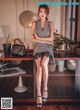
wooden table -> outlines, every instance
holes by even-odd
[[[77,66],[75,72],[75,89],[77,89],[80,93],[80,56],[78,56],[75,54],[70,54],[70,52],[68,51],[61,51],[57,54],[54,54],[55,61],[56,60],[76,60],[77,64]],[[33,61],[33,57],[31,56],[17,57],[8,56],[4,56],[4,53],[2,52],[3,55],[2,56],[0,59],[1,60],[7,60],[5,61],[10,60],[22,60]],[[35,63],[33,63],[34,68],[33,66],[34,70],[33,74],[34,72],[33,78],[34,76],[34,84],[33,82],[34,90],[34,98],[36,95],[36,91],[35,87],[36,89],[35,82],[35,78],[36,72]],[[1,53],[1,52],[0,51],[0,53]]]

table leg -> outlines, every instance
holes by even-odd
[[[77,89],[80,93],[80,60],[77,60],[77,64],[75,72],[75,89]]]
[[[34,82],[33,82],[34,94],[33,93],[34,96],[32,97],[36,98],[36,65],[34,60],[33,63],[33,69],[34,73],[33,78]]]
[[[18,86],[14,88],[15,93],[16,92],[20,92],[18,93],[23,92],[24,92],[28,90],[28,88],[23,85],[22,77],[20,75],[19,77]]]

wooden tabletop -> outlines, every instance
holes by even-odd
[[[80,58],[80,56],[77,56],[75,52],[75,54],[72,54],[68,51],[59,51],[58,53],[54,53],[54,58],[57,60],[79,60]],[[0,53],[2,53],[2,57],[0,57],[0,60],[33,60],[33,55],[26,55],[22,57],[20,56],[15,56],[9,55],[11,56],[7,55],[4,55],[4,52],[1,52]]]

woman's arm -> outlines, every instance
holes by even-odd
[[[53,42],[54,34],[54,27],[53,22],[50,22],[50,36],[47,38],[41,38],[37,36],[35,32],[33,33],[36,38],[36,39],[48,42]]]
[[[32,42],[37,42],[46,43],[46,41],[43,41],[39,39],[36,39],[35,34],[34,36],[35,30],[35,26],[36,22],[34,21],[32,24],[32,37],[31,38]]]

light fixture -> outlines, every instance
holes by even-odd
[[[37,16],[36,18],[36,14],[29,10],[28,9],[28,0],[27,1],[27,10],[24,11],[20,14],[19,19],[20,24],[25,28],[30,28],[32,24],[33,21],[36,20]]]
[[[36,13],[35,15],[32,11],[28,10],[26,11],[24,11],[20,14],[19,19],[20,23],[24,28],[28,28],[31,27],[33,21],[36,20]]]

